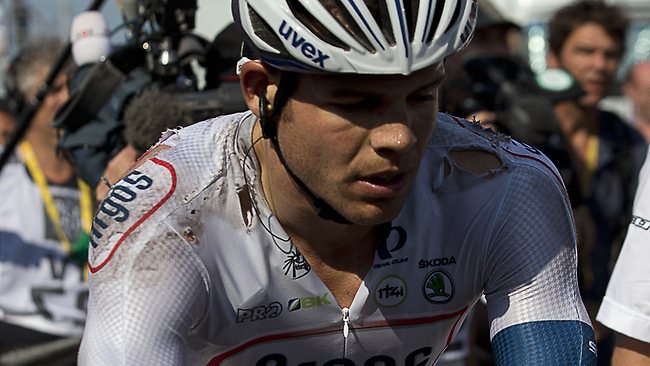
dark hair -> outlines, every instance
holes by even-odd
[[[628,24],[628,20],[620,8],[606,4],[600,1],[595,1],[581,0],[558,10],[549,22],[549,48],[555,55],[559,55],[565,42],[576,29],[587,23],[594,23],[602,27],[609,36],[620,43],[621,56],[625,46],[625,35]]]
[[[46,37],[34,40],[19,50],[19,51],[11,60],[6,71],[4,87],[7,95],[7,101],[15,114],[19,114],[28,99],[34,97],[29,93],[41,82],[39,72],[43,69],[48,69],[52,67],[64,47],[63,43],[57,38]],[[62,72],[66,72],[70,67],[70,63],[66,63]]]
[[[139,94],[132,97],[125,107],[123,120],[125,125],[124,137],[138,152],[142,153],[146,151],[160,139],[161,135],[166,129],[180,127],[189,126],[194,122],[191,118],[186,107],[178,96],[174,93],[161,90],[151,89],[153,90],[146,90]]]

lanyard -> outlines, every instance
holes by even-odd
[[[28,170],[39,189],[42,197],[47,214],[53,225],[57,235],[66,253],[70,254],[73,249],[70,241],[62,227],[59,212],[54,203],[53,197],[48,187],[47,181],[43,172],[38,162],[31,146],[27,141],[20,142],[20,149],[26,164]],[[77,183],[80,194],[79,200],[81,225],[84,232],[89,233],[91,228],[93,215],[92,204],[91,191],[89,186],[77,177]]]
[[[592,179],[598,164],[599,146],[599,136],[597,132],[596,134],[592,134],[588,137],[587,152],[585,164],[585,169],[582,175],[581,183],[583,195],[588,194],[591,184]]]

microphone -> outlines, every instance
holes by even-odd
[[[99,61],[108,56],[111,51],[111,47],[109,37],[109,31],[107,23],[100,11],[85,11],[76,16],[72,22],[70,35],[72,46],[72,54],[75,64],[79,66]]]

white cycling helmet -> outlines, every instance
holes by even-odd
[[[470,40],[474,30],[477,14],[477,0],[231,0],[234,20],[242,29],[248,44],[262,61],[282,70],[321,73],[325,72],[369,74],[408,74],[441,61],[466,45]]]

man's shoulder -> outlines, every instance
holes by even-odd
[[[552,177],[561,184],[562,180],[557,169],[551,160],[537,148],[514,139],[509,136],[484,127],[479,123],[444,114],[439,114],[436,130],[431,142],[434,147],[445,149],[451,152],[450,155],[463,155],[466,160],[473,160],[472,155],[486,156],[486,153],[499,160],[504,171],[511,171],[517,167],[529,167],[540,171]],[[494,166],[493,159],[483,159],[482,161],[491,162],[490,166]]]
[[[112,187],[100,204],[94,219],[91,234],[91,246],[89,256],[89,266],[92,271],[97,271],[106,265],[120,248],[124,242],[133,241],[141,242],[149,240],[162,232],[161,226],[170,215],[191,201],[208,187],[216,182],[223,182],[221,178],[227,175],[229,153],[233,148],[234,133],[240,116],[235,115],[203,121],[182,129],[168,131],[157,145],[151,149],[130,173]]]

